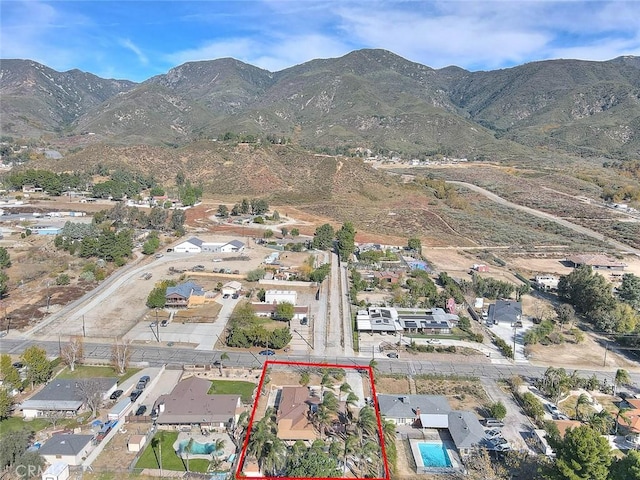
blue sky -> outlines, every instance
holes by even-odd
[[[0,58],[28,58],[60,71],[76,68],[104,77],[141,81],[188,61],[231,57],[274,72],[316,58],[338,57],[360,48],[384,48],[408,59],[436,68],[455,65],[471,70],[484,70],[508,67],[530,61],[557,58],[604,60],[623,55],[640,55],[640,1],[630,1],[483,1],[292,0],[180,1],[76,1],[0,0]]]

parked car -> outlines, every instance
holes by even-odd
[[[164,255],[161,253],[157,253],[156,255],[155,253],[155,258],[158,259],[163,257]]]
[[[427,342],[429,344],[441,344],[441,341],[438,339],[428,339]]]
[[[231,296],[228,294],[224,294],[223,297],[223,299],[227,299]]]
[[[130,397],[131,402],[135,402],[142,393],[142,391],[136,389],[131,392]]]
[[[307,325],[308,323],[308,321],[307,317],[303,317],[300,321],[301,326],[302,325]]]
[[[123,390],[119,389],[120,390],[116,390],[110,395],[110,399],[112,400],[116,400],[123,394]]]
[[[173,252],[173,248],[167,248],[166,251],[168,253]]]
[[[496,437],[501,436],[501,432],[499,429],[495,428],[490,428],[485,431],[485,436],[488,438],[492,438]]]
[[[387,357],[390,358],[399,358],[398,353],[395,352],[391,352],[387,354]]]
[[[557,415],[562,413],[555,404],[551,403],[547,403],[546,406],[549,412],[553,415]]]
[[[239,298],[239,294],[238,293],[234,293],[232,296],[232,299],[237,299]]]
[[[140,416],[144,414],[146,412],[147,408],[145,405],[140,405],[136,411],[135,414],[136,416]]]
[[[136,390],[140,390],[141,391],[145,389],[150,380],[150,377],[145,375],[140,378],[136,386]]]
[[[158,324],[158,322],[156,321],[152,321],[154,322],[151,322],[149,326],[152,327],[152,328],[157,326]]]
[[[160,324],[161,327],[166,327],[168,324],[168,320],[164,319],[166,320],[162,320],[162,322]]]
[[[258,353],[261,355],[270,356],[275,355],[275,352],[272,350],[263,350]]]
[[[15,362],[11,365],[18,370],[22,369],[24,366],[25,365],[21,362]]]
[[[504,423],[497,419],[493,418],[486,418],[481,421],[486,427],[495,428],[500,428],[504,427]]]
[[[205,269],[204,265],[195,265],[192,269],[192,271],[197,272],[204,272],[205,270]]]

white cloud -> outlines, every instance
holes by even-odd
[[[138,47],[129,39],[120,39],[119,44],[128,49],[134,53],[137,57],[141,64],[146,65],[150,62],[144,54],[139,47]]]

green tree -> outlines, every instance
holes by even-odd
[[[555,311],[557,316],[558,322],[561,326],[562,329],[564,329],[564,325],[567,324],[571,325],[575,318],[575,311],[573,307],[569,304],[565,303],[561,303],[555,307]]]
[[[254,282],[264,278],[265,273],[266,273],[264,269],[259,268],[249,271],[246,276],[247,281]]]
[[[614,395],[615,395],[620,386],[627,385],[631,383],[631,379],[627,370],[623,369],[617,369],[614,380]]]
[[[249,201],[245,198],[243,198],[240,207],[240,212],[244,215],[248,214],[250,210],[250,206]]]
[[[349,261],[355,250],[355,237],[356,233],[353,224],[350,222],[345,222],[340,229],[336,233],[338,253],[342,261]]]
[[[286,476],[291,477],[318,478],[337,478],[343,476],[338,468],[337,459],[324,452],[320,449],[311,447],[297,463],[288,465]]]
[[[299,382],[301,386],[306,386],[309,384],[310,380],[310,374],[306,371],[301,374]]]
[[[51,377],[53,371],[51,363],[47,358],[46,350],[44,348],[34,345],[25,350],[21,356],[21,360],[27,368],[27,381],[33,385],[41,384],[47,382]]]
[[[142,249],[142,253],[146,255],[150,255],[154,253],[159,249],[160,245],[160,240],[157,231],[152,231],[147,237]]]
[[[633,307],[640,310],[640,276],[637,276],[631,273],[623,274],[621,286],[617,289],[619,298]]]
[[[8,386],[2,385],[0,388],[0,420],[3,420],[9,417],[13,404],[13,398],[10,393]]]
[[[295,238],[296,237],[300,235],[299,229],[297,228],[293,228],[290,233],[291,236]]]
[[[315,232],[314,237],[312,244],[313,248],[320,250],[326,250],[331,248],[332,246],[334,235],[334,231],[333,227],[329,224],[325,224],[316,228]]]
[[[226,205],[222,204],[221,203],[218,207],[217,211],[217,215],[222,218],[227,218],[229,217],[229,213],[228,208]]]
[[[288,235],[289,231],[286,227],[283,227],[279,230],[281,230],[281,234],[284,239],[287,235]]]
[[[6,248],[4,247],[0,247],[0,268],[7,268],[11,266],[11,261],[10,256]]]
[[[491,417],[501,420],[504,419],[507,413],[507,410],[505,406],[502,402],[495,402],[489,406],[489,410]]]
[[[263,236],[265,239],[269,239],[273,237],[274,235],[274,233],[272,229],[267,228],[264,232],[263,235]]]
[[[555,468],[552,477],[559,480],[607,480],[609,473],[609,467],[612,461],[612,455],[608,440],[589,426],[584,425],[566,431],[564,439],[554,438],[549,439],[556,453]]]
[[[31,431],[23,430],[18,430],[16,431],[9,431],[0,436],[0,470],[4,470],[5,467],[15,465],[19,457],[24,453],[28,446],[32,435]]]
[[[18,388],[21,384],[20,374],[17,369],[13,366],[11,357],[7,354],[2,354],[0,357],[0,374],[3,381],[3,385],[11,389]]]
[[[621,458],[616,459],[611,466],[609,480],[640,480],[640,452],[636,450],[628,450],[627,455]]]
[[[414,251],[420,255],[422,251],[422,247],[420,238],[414,237],[408,239],[408,243],[407,244],[409,249]]]
[[[3,271],[0,270],[0,299],[7,292],[8,288],[8,284],[9,278],[7,274]]]
[[[160,286],[153,288],[149,294],[146,302],[146,306],[153,309],[158,308],[164,308],[166,301],[166,285],[160,285]]]
[[[282,302],[277,304],[275,310],[274,315],[274,319],[279,320],[287,321],[291,321],[295,313],[295,308],[293,304],[289,302]]]
[[[558,295],[567,300],[575,307],[576,311],[583,313],[587,313],[592,312],[599,308],[608,309],[613,307],[614,300],[611,293],[611,285],[603,276],[593,272],[589,266],[578,266],[573,272],[568,275],[561,277],[558,286]]]

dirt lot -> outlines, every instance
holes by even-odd
[[[444,378],[437,378],[416,376],[415,381],[418,394],[437,395],[445,395],[452,409],[457,410],[471,410],[479,413],[489,401],[488,397],[479,381],[463,380],[451,380]]]

